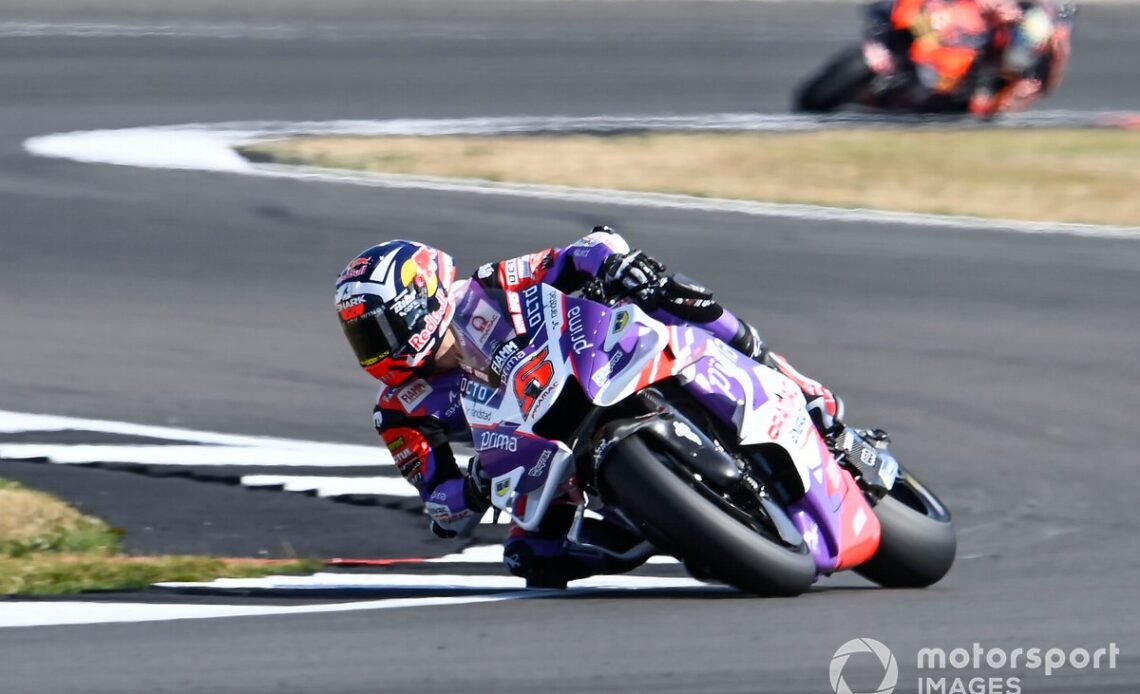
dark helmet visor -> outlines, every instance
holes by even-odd
[[[416,292],[404,306],[392,305],[378,307],[354,319],[341,323],[345,335],[362,367],[369,367],[383,359],[410,355],[415,351],[409,344],[410,338],[424,327],[431,303],[420,293]]]

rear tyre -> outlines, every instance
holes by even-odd
[[[956,553],[956,535],[949,513],[938,498],[909,473],[900,475],[893,489],[873,509],[881,524],[881,540],[879,548],[871,560],[855,569],[857,573],[884,587],[919,588],[934,584],[946,575],[953,563]]]
[[[825,113],[834,111],[856,99],[862,89],[870,83],[874,76],[864,59],[861,47],[856,46],[841,52],[823,67],[819,73],[801,86],[794,97],[792,107],[794,112]]]
[[[797,595],[809,588],[815,577],[815,563],[805,546],[791,547],[777,543],[729,515],[705,490],[698,489],[699,482],[695,478],[685,479],[683,471],[675,471],[636,436],[630,436],[619,443],[600,468],[605,499],[620,508],[648,539],[662,549],[674,553],[689,566],[699,567],[699,572],[751,592],[763,595]]]

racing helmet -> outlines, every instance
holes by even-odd
[[[336,284],[336,305],[342,329],[362,368],[376,379],[393,386],[406,381],[433,356],[451,322],[454,310],[447,294],[456,274],[452,256],[416,241],[394,240],[370,247],[351,260],[340,274]]]
[[[1024,12],[1022,17],[1012,29],[1002,57],[1002,67],[1004,71],[1016,74],[1027,74],[1049,48],[1054,32],[1054,21],[1048,12],[1040,6],[1034,6]]]

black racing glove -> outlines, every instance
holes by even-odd
[[[475,513],[482,514],[491,506],[491,496],[490,481],[483,473],[478,456],[473,456],[464,479],[464,486],[463,493],[465,505]]]
[[[666,269],[665,265],[639,250],[634,250],[626,254],[616,254],[608,258],[603,262],[600,273],[604,288],[608,296],[635,296],[640,299],[647,299],[658,289],[662,276]]]

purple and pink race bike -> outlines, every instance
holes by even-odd
[[[492,504],[525,530],[536,530],[555,501],[577,506],[567,541],[627,561],[665,552],[682,560],[692,573],[760,594],[793,595],[805,591],[820,576],[849,568],[885,587],[925,587],[943,578],[953,562],[957,543],[949,512],[938,498],[895,460],[881,431],[846,429],[837,440],[825,440],[813,425],[800,388],[781,373],[757,363],[695,325],[664,325],[633,303],[619,298],[604,303],[562,293],[551,285],[538,284],[525,289],[519,298],[526,336],[516,337],[509,319],[481,326],[479,335],[461,335],[460,346],[474,373],[463,380],[461,399],[483,474],[489,481]],[[580,532],[587,512],[599,513],[635,531],[644,541],[625,551],[586,544]],[[464,303],[503,305],[473,286]]]

